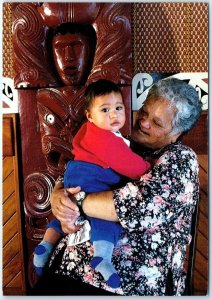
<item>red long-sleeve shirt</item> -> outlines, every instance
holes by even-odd
[[[121,137],[117,137],[115,134],[110,131],[99,128],[90,122],[84,123],[75,136],[72,144],[73,148],[72,152],[75,156],[74,160],[84,161],[102,166],[104,168],[111,168],[118,173],[133,179],[140,179],[140,176],[144,173],[150,168],[150,164],[141,157],[133,152],[126,144]]]

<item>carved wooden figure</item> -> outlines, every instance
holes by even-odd
[[[35,3],[13,3],[13,37],[14,59],[14,82],[19,94],[20,125],[22,149],[22,162],[24,185],[24,198],[27,253],[30,260],[34,247],[42,238],[46,225],[52,217],[49,199],[56,177],[64,171],[66,162],[72,158],[71,151],[71,141],[84,119],[84,89],[90,82],[103,78],[111,80],[119,84],[123,91],[127,114],[127,122],[122,132],[129,135],[131,126],[131,82],[132,78],[131,27],[131,3],[39,3]],[[29,263],[28,279],[32,287],[36,278]]]

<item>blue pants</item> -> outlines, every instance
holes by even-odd
[[[88,193],[104,191],[111,190],[114,186],[120,182],[121,176],[109,168],[105,169],[97,165],[85,162],[79,161],[69,161],[66,170],[64,174],[64,188],[80,186],[82,190]],[[121,225],[115,222],[108,221],[96,218],[88,217],[91,224],[91,242],[98,240],[106,240],[113,243],[115,245],[119,238],[122,229]],[[55,219],[48,224],[48,227],[53,228],[57,231],[64,235],[59,221]]]

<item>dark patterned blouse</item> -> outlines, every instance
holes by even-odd
[[[192,149],[177,142],[151,154],[156,162],[150,171],[141,177],[140,181],[129,182],[123,187],[113,192],[116,211],[120,222],[124,230],[121,238],[115,248],[113,254],[113,263],[121,278],[121,285],[117,290],[107,286],[101,275],[92,270],[89,264],[93,256],[93,248],[89,241],[70,248],[66,248],[67,237],[63,238],[52,255],[50,266],[56,265],[53,263],[59,256],[61,260],[54,272],[66,275],[103,289],[122,295],[167,295],[167,284],[169,276],[169,286],[172,286],[172,295],[182,295],[184,290],[185,278],[184,263],[186,247],[191,241],[190,231],[191,219],[199,194],[198,163],[197,158]]]

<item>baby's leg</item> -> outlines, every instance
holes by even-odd
[[[34,251],[34,254],[33,263],[35,267],[35,271],[37,274],[38,275],[42,277],[44,268],[49,259],[52,252],[54,246],[57,242],[61,236],[61,233],[57,232],[56,230],[52,228],[48,228],[45,233],[44,236],[43,240],[37,245]]]
[[[102,220],[94,218],[89,218],[91,225],[91,240],[93,244],[94,250],[94,256],[91,262],[91,267],[97,271],[101,273],[108,285],[114,288],[119,287],[120,283],[120,278],[112,264],[112,256],[114,247],[119,239],[122,228],[118,223]]]
[[[98,240],[100,241],[95,241],[93,242],[94,250],[94,256],[90,263],[92,268],[94,269],[102,275],[107,283],[107,284],[113,288],[118,288],[120,284],[120,278],[112,264],[111,260],[114,247],[114,244],[108,241],[102,240]]]

